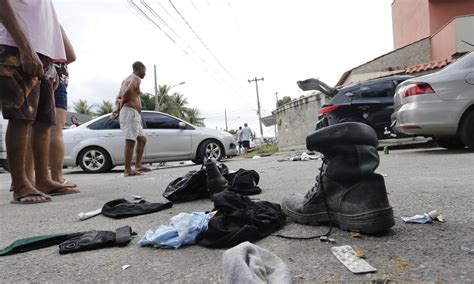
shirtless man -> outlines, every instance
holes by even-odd
[[[145,146],[147,140],[143,132],[142,123],[140,114],[142,107],[140,97],[140,84],[146,73],[146,69],[143,63],[138,61],[132,64],[133,69],[133,73],[126,78],[122,83],[119,93],[116,99],[116,105],[117,109],[112,116],[119,116],[121,130],[125,137],[125,150],[124,154],[125,158],[125,165],[124,176],[134,176],[139,174],[142,172],[150,171],[150,169],[143,166],[141,162]],[[135,171],[132,172],[131,165],[135,143],[137,141]]]

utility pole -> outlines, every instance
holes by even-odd
[[[226,108],[225,110],[225,119],[226,131],[228,131],[227,117]]]
[[[156,68],[156,64],[154,64],[154,78],[155,94],[155,111],[159,111],[159,105],[158,90],[157,83]]]
[[[276,109],[278,109],[278,92],[275,92],[276,102]],[[275,125],[275,130],[274,128],[275,134],[275,139],[277,139],[277,122]],[[276,117],[275,118],[276,120]]]
[[[264,77],[257,79],[257,77],[254,77],[254,79],[248,79],[248,83],[255,82],[256,88],[257,99],[258,109],[259,123],[260,127],[260,131],[262,139],[262,142],[264,138],[263,134],[263,130],[261,118],[261,111],[259,98],[258,87],[258,81],[264,81]]]

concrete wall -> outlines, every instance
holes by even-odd
[[[474,0],[448,0],[450,1],[442,0],[429,0],[429,11],[430,31],[432,35],[439,31],[444,26],[455,17],[470,14],[474,14]]]
[[[324,104],[324,96],[318,92],[314,92],[310,95],[296,100],[282,106],[273,112],[276,117],[278,132],[278,146],[281,151],[292,150],[301,150],[306,149],[306,136],[315,130],[318,117],[319,110],[322,104]]]
[[[455,53],[456,45],[456,22],[457,21],[453,20],[437,33],[432,36],[432,59],[433,61],[437,60],[441,60],[446,58],[450,58]]]
[[[468,15],[470,16],[456,17],[456,53],[462,53],[472,51],[474,50],[474,47],[469,45],[461,41],[463,40],[471,44],[474,44],[474,15]]]
[[[429,10],[429,0],[395,0],[392,4],[392,23],[393,27],[394,49],[398,49],[411,43],[431,35],[430,31]]]
[[[373,60],[354,68],[346,79],[339,85],[344,85],[350,82],[355,82],[360,81],[359,79],[361,74],[382,73],[386,73],[390,71],[402,70],[407,67],[431,61],[431,43],[430,38],[426,38],[419,41],[379,57]]]

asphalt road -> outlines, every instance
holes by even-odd
[[[429,149],[393,150],[387,155],[380,151],[381,163],[377,171],[384,174],[390,202],[394,209],[396,225],[384,235],[353,238],[350,233],[336,229],[332,236],[338,244],[323,243],[318,240],[289,240],[270,236],[255,243],[277,254],[288,266],[294,280],[300,282],[393,280],[398,281],[418,281],[458,283],[474,282],[474,255],[461,247],[474,248],[473,211],[474,153],[466,151],[450,151],[439,148]],[[105,249],[66,255],[59,255],[57,246],[0,258],[1,282],[68,282],[193,282],[203,283],[222,282],[222,249],[210,249],[194,245],[176,250],[138,247],[137,242],[146,230],[168,223],[169,218],[181,212],[206,211],[212,209],[212,201],[204,200],[175,205],[170,209],[152,214],[119,220],[99,216],[85,221],[78,221],[77,214],[82,211],[90,211],[102,207],[105,202],[121,197],[131,199],[132,194],[140,195],[153,202],[165,202],[162,193],[171,180],[199,166],[187,166],[174,164],[178,166],[157,169],[143,176],[124,178],[119,169],[107,174],[85,174],[78,170],[66,170],[66,177],[80,186],[81,194],[55,197],[53,202],[34,205],[11,205],[9,192],[10,176],[6,173],[0,173],[0,220],[1,224],[0,247],[4,247],[16,239],[45,234],[91,230],[113,230],[124,225],[129,225],[139,234],[127,247]],[[282,156],[271,156],[259,159],[233,159],[226,162],[230,169],[254,169],[260,173],[263,192],[256,198],[279,203],[289,193],[305,193],[313,184],[321,161],[291,162],[276,162]],[[368,262],[379,270],[375,273],[356,275],[346,269],[330,252],[331,245],[358,245],[366,254]],[[407,224],[402,222],[400,216],[408,216],[426,212],[437,209],[446,219],[446,223],[418,224]],[[290,235],[308,236],[324,233],[329,228],[306,226],[289,222],[278,232]],[[122,266],[129,264],[130,268],[122,271]]]

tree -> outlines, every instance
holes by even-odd
[[[292,101],[291,97],[287,96],[284,96],[282,99],[278,100],[277,104],[278,106],[279,107]]]
[[[187,112],[189,110],[186,106],[188,103],[187,99],[185,98],[183,94],[177,93],[175,93],[170,97],[173,108],[174,113],[171,114],[175,116],[182,119],[186,118]]]
[[[111,101],[109,100],[103,100],[101,104],[98,105],[98,111],[97,113],[98,115],[102,115],[110,113],[113,111],[113,105]]]
[[[93,114],[91,108],[92,110],[93,105],[89,105],[86,100],[79,99],[79,101],[74,103],[74,105],[73,107],[76,113],[81,114],[87,115],[91,115]]]
[[[187,108],[186,113],[186,115],[184,119],[190,123],[197,126],[205,127],[204,120],[205,119],[200,117],[200,112],[198,109],[194,108]]]
[[[155,96],[149,93],[141,93],[140,97],[143,111],[144,110],[155,110]]]
[[[168,91],[170,90],[170,86],[169,86],[165,84],[163,85],[159,85],[158,88],[158,100],[160,105],[158,110],[162,112],[169,113],[170,113],[171,109],[170,98],[169,100]]]

